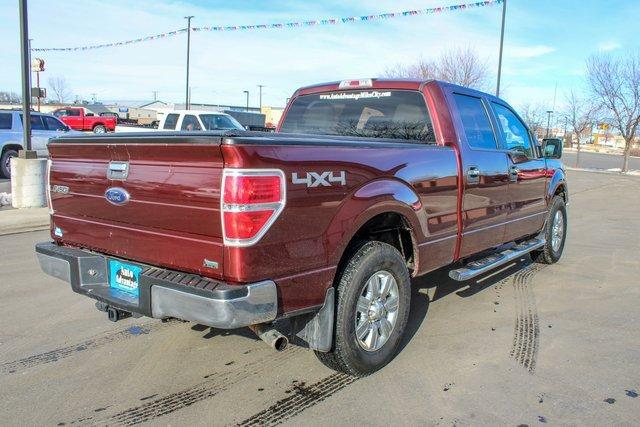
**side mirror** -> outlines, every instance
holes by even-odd
[[[563,147],[562,141],[559,139],[545,139],[542,144],[543,148],[543,154],[544,158],[553,159],[560,159],[562,155]]]

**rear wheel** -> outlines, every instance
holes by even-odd
[[[552,264],[558,261],[562,255],[563,250],[566,238],[567,228],[567,218],[566,205],[564,199],[560,196],[555,196],[552,201],[550,209],[546,219],[545,226],[543,233],[546,241],[544,246],[540,249],[531,253],[532,258],[535,262],[547,264]]]
[[[6,149],[2,154],[0,158],[0,175],[5,178],[9,179],[11,175],[11,158],[18,156],[18,152],[12,149]]]
[[[106,129],[104,125],[97,125],[93,127],[93,132],[97,134],[99,134],[106,133]]]
[[[391,245],[380,242],[368,242],[358,249],[343,269],[337,288],[334,343],[329,353],[316,352],[317,357],[327,366],[332,369],[356,376],[366,376],[380,369],[393,359],[404,334],[408,318],[411,292],[409,274],[404,257]]]

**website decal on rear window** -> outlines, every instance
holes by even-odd
[[[336,92],[325,94],[321,94],[320,97],[321,100],[349,100],[372,99],[378,99],[384,97],[391,97],[392,93],[389,91],[382,92],[380,91],[363,91],[361,92]]]

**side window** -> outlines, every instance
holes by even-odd
[[[42,116],[38,115],[32,115],[30,116],[31,128],[33,130],[45,130],[45,128],[42,120]]]
[[[71,116],[79,117],[80,115],[80,110],[78,109],[70,109],[66,110],[66,115]]]
[[[201,130],[201,127],[196,116],[192,115],[185,115],[183,121],[182,120],[181,130],[192,131],[197,131]]]
[[[163,124],[163,129],[171,130],[175,130],[179,115],[177,114],[168,114],[165,121],[164,126]]]
[[[30,116],[31,130],[45,130],[45,128],[43,123],[42,118],[40,115],[36,115],[32,114]],[[20,120],[23,121],[23,116],[24,115],[20,114]]]
[[[498,123],[501,129],[505,143],[505,147],[509,150],[515,150],[520,151],[527,155],[527,157],[532,158],[535,156],[529,134],[526,127],[512,111],[503,105],[491,102],[497,118]]]
[[[66,131],[66,127],[63,123],[56,119],[52,117],[48,116],[42,116],[45,125],[48,130],[57,131]]]
[[[11,129],[12,127],[12,113],[0,113],[0,129]]]
[[[463,124],[464,130],[468,143],[472,148],[489,149],[497,149],[497,144],[493,130],[486,110],[480,98],[459,94],[454,94],[455,102]]]

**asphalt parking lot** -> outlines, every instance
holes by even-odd
[[[568,241],[562,261],[552,266],[535,265],[525,258],[501,273],[469,283],[453,283],[441,270],[416,280],[408,335],[397,358],[378,374],[358,380],[327,370],[309,351],[293,346],[277,354],[247,331],[214,331],[197,325],[175,321],[164,323],[151,319],[129,319],[113,324],[86,298],[75,294],[63,283],[39,272],[32,245],[47,238],[46,231],[0,236],[0,425],[126,425],[142,423],[157,425],[271,425],[281,423],[293,425],[539,425],[638,425],[640,421],[640,260],[640,178],[573,171],[569,172],[571,200]]]
[[[563,154],[563,162],[570,167],[582,168],[605,169],[603,170],[618,168],[622,168],[623,159],[622,155],[590,152],[584,151],[580,153],[579,160],[576,151],[565,151]],[[640,157],[630,157],[629,162],[629,170],[640,170]]]

